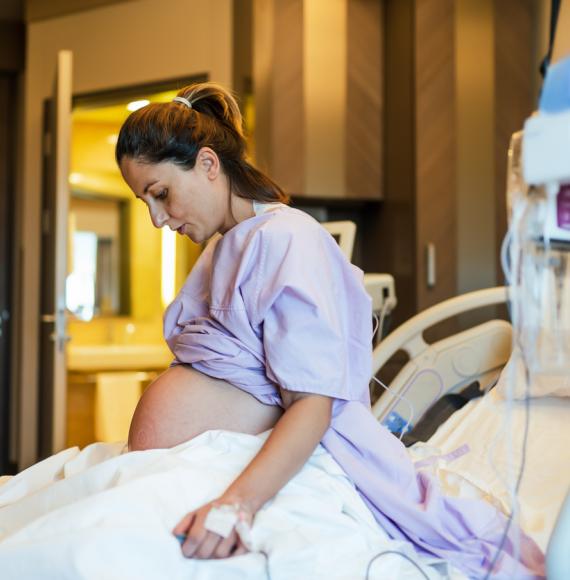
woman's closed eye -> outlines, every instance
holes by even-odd
[[[162,200],[166,198],[168,194],[168,189],[165,188],[160,191],[155,195],[155,199]]]

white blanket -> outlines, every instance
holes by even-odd
[[[381,529],[342,470],[320,445],[305,467],[282,491],[257,514],[253,528],[254,540],[262,551],[230,559],[203,561],[185,559],[171,530],[183,515],[220,495],[260,448],[265,438],[221,431],[211,431],[173,449],[125,453],[123,444],[93,444],[80,452],[77,448],[68,449],[11,478],[0,479],[0,575],[1,579],[138,579],[273,579],[313,578],[344,579],[366,578],[367,565],[375,555],[388,549],[402,552],[418,563],[430,578],[463,577],[431,559],[417,557],[410,545],[390,540]],[[401,556],[388,554],[376,559],[370,570],[369,578],[421,578],[420,573]]]

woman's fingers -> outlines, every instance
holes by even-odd
[[[194,554],[194,558],[201,559],[209,559],[213,557],[216,550],[218,546],[224,538],[212,532],[208,532],[206,536],[197,549]]]
[[[220,558],[218,559],[227,558],[231,554],[233,549],[236,547],[238,540],[237,532],[234,529],[227,538],[222,539],[222,540],[218,545],[213,555],[214,558]]]
[[[237,547],[236,548],[231,554],[232,557],[237,556],[239,556],[248,553],[249,550],[245,547],[243,543],[238,539]]]
[[[185,535],[187,531],[191,525],[195,515],[195,512],[189,512],[174,528],[171,532],[175,535]]]
[[[234,528],[226,539],[217,534],[209,531],[205,527],[206,518],[212,506],[208,504],[197,510],[189,513],[177,524],[173,530],[173,534],[182,539],[182,552],[185,557],[190,558],[206,559],[213,558],[224,558],[242,555],[248,552],[247,548],[243,544]]]
[[[208,532],[204,526],[205,517],[207,512],[203,508],[194,514],[195,516],[186,534],[186,539],[182,546],[182,551],[185,557],[194,557],[202,543],[207,538]]]

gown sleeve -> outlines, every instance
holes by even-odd
[[[263,329],[263,343],[266,360],[266,374],[270,380],[286,390],[324,395],[343,400],[367,400],[371,368],[371,302],[362,285],[362,272],[347,261],[334,240],[318,223],[285,224],[264,232],[259,269],[257,309],[258,321]]]

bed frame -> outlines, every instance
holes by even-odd
[[[498,374],[509,358],[511,351],[512,326],[504,320],[492,320],[431,344],[425,341],[423,335],[425,330],[450,317],[486,306],[507,302],[507,290],[504,286],[471,292],[449,299],[423,311],[406,322],[386,337],[373,349],[373,370],[375,375],[397,351],[404,350],[410,359],[389,385],[390,391],[384,392],[374,404],[372,410],[377,419],[394,431],[402,430],[409,421],[410,430],[431,405],[443,395],[456,392],[478,380],[480,388],[485,388]]]

